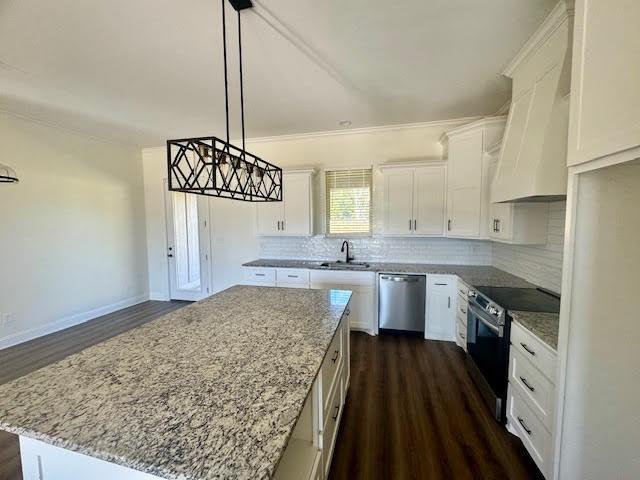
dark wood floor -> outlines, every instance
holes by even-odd
[[[148,301],[64,330],[9,348],[0,350],[0,384],[7,382],[62,359],[72,354],[155,319],[190,303],[177,301],[168,302]],[[18,441],[16,436],[0,431],[0,480],[22,480]]]
[[[330,474],[330,480],[387,479],[434,479],[506,479],[510,480],[543,478],[521,444],[490,416],[465,369],[463,352],[452,343],[393,336],[372,337],[362,333],[351,333],[352,372],[350,389],[340,428]]]
[[[454,344],[405,337],[373,336],[353,332],[351,336],[352,370],[350,391],[344,413],[330,474],[331,480],[384,479],[396,480],[413,479],[507,479],[543,479],[520,443],[490,416],[465,369],[463,355]],[[184,302],[147,302],[86,323],[0,352],[0,383],[6,382],[184,306]],[[15,436],[0,432],[0,480],[22,480],[18,442]]]

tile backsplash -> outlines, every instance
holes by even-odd
[[[438,238],[412,238],[372,237],[350,238],[350,253],[359,261],[450,264],[492,265],[555,292],[560,292],[561,286],[564,228],[566,202],[555,202],[550,204],[547,245],[537,246],[512,245],[485,241]],[[261,237],[260,242],[260,258],[285,259],[335,260],[344,258],[340,250],[343,239],[321,236],[311,237]]]
[[[355,257],[356,261],[420,263],[458,264],[492,265],[492,249],[491,242],[437,238],[400,238],[374,237],[349,238],[350,254]],[[339,252],[344,239],[321,236],[312,237],[263,237],[260,241],[260,258],[287,259],[334,260],[343,259],[344,253]]]

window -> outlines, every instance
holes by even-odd
[[[348,235],[371,234],[371,215],[372,169],[358,169],[356,170],[346,170],[326,171],[326,232],[330,235],[336,235],[343,234]]]

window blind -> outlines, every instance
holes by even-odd
[[[371,234],[371,215],[372,169],[355,169],[353,170],[346,170],[326,171],[326,234]]]

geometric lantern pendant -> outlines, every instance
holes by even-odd
[[[282,169],[250,153],[245,150],[244,99],[243,90],[242,45],[242,35],[240,11],[253,6],[251,0],[228,0],[237,12],[240,95],[240,116],[242,124],[242,148],[231,145],[229,138],[229,108],[225,0],[221,0],[222,6],[222,22],[226,125],[226,141],[214,136],[167,140],[168,189],[174,191],[254,202],[283,201],[283,185]]]
[[[215,137],[202,137],[167,141],[168,178],[169,190],[255,202],[282,201],[282,169],[246,151]]]

